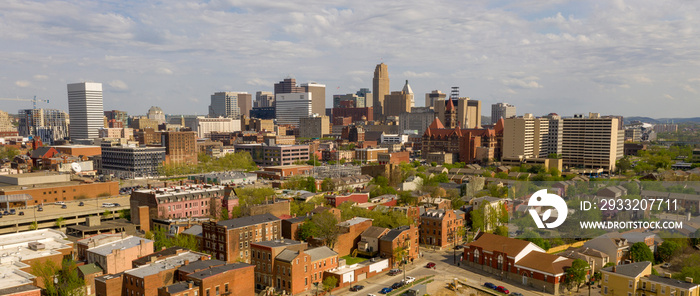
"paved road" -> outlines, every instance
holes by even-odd
[[[518,285],[511,282],[501,281],[498,276],[454,265],[454,258],[452,250],[448,251],[442,251],[422,250],[424,257],[418,259],[412,264],[408,264],[406,270],[406,275],[414,277],[418,279],[425,276],[434,275],[435,282],[444,283],[451,281],[455,278],[473,285],[482,285],[486,282],[490,282],[498,286],[504,286],[512,292],[519,292],[526,296],[535,296],[552,295],[536,291],[529,287]],[[356,292],[350,292],[348,288],[333,293],[333,295],[362,296],[369,294],[379,295],[379,291],[385,287],[389,287],[394,283],[403,279],[403,274],[389,277],[387,273],[373,277],[358,283],[365,286],[363,290]],[[588,290],[582,288],[579,293],[571,293],[572,296],[588,296]],[[437,263],[435,269],[429,269],[424,266],[429,262]],[[600,295],[598,289],[594,289],[590,295]],[[313,291],[312,292],[301,295],[313,295]],[[456,256],[460,256],[459,251]]]

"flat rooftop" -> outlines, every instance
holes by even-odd
[[[20,270],[29,267],[27,264],[20,262],[23,261],[61,254],[58,250],[67,249],[72,249],[71,243],[67,240],[67,236],[61,232],[50,229],[37,230],[3,235],[0,236],[0,279],[0,289],[5,289],[33,283],[34,276]],[[42,247],[35,250],[29,248],[29,243],[40,243]]]
[[[111,242],[103,245],[88,249],[88,252],[97,254],[103,256],[110,254],[115,250],[122,249],[127,249],[132,248],[139,245],[144,241],[146,243],[153,241],[147,239],[133,236],[130,236],[123,239],[116,241]]]
[[[133,192],[136,192],[146,194],[155,194],[156,197],[162,197],[183,195],[195,193],[200,193],[224,190],[226,186],[214,185],[208,185],[188,185],[178,186],[162,187],[147,189],[142,189]]]
[[[124,272],[129,275],[141,278],[151,275],[157,274],[162,271],[167,270],[174,270],[182,266],[187,262],[194,262],[200,260],[203,256],[207,256],[209,255],[188,251],[190,252],[185,252],[178,255],[166,258],[147,265],[141,266],[137,268],[131,269]]]

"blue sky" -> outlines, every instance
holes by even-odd
[[[461,95],[482,101],[482,114],[490,115],[490,104],[504,101],[516,105],[519,113],[545,114],[554,112],[565,115],[592,112],[629,116],[672,117],[696,117],[700,108],[700,3],[696,1],[368,1],[320,1],[214,0],[205,2],[183,1],[18,1],[0,1],[0,98],[49,98],[52,103],[39,106],[67,110],[66,84],[83,81],[103,82],[105,109],[127,110],[130,114],[143,114],[154,104],[170,114],[206,114],[210,94],[219,91],[245,91],[272,90],[273,83],[291,75],[301,83],[313,81],[327,85],[327,107],[333,94],[353,93],[362,87],[370,87],[374,66],[381,61],[388,64],[392,90],[400,90],[406,78],[416,94],[416,105],[424,105],[424,93],[437,89],[447,93],[452,86],[460,86]],[[11,112],[31,107],[31,103],[0,101],[0,109]]]

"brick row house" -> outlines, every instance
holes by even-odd
[[[275,269],[274,287],[278,290],[283,290],[290,294],[297,294],[314,288],[314,283],[321,283],[324,277],[324,273],[338,267],[338,253],[325,246],[309,249],[304,251],[284,250],[275,258]]]
[[[428,246],[432,246],[440,248],[455,246],[461,243],[463,238],[459,231],[464,228],[465,222],[465,216],[464,212],[457,210],[441,209],[437,210],[433,209],[427,209],[420,217],[420,243]]]
[[[202,247],[203,251],[212,254],[213,258],[228,262],[243,261],[241,262],[251,263],[251,243],[281,239],[281,220],[277,217],[268,213],[269,214],[256,215],[216,222],[211,221],[202,224],[202,229],[203,243]]]
[[[388,258],[391,266],[397,267],[399,263],[394,257],[394,251],[400,248],[404,249],[405,260],[410,261],[417,259],[420,253],[419,250],[419,229],[414,224],[409,226],[402,226],[392,229],[379,238],[379,250],[381,258]]]
[[[546,253],[542,248],[530,242],[487,233],[481,233],[476,240],[464,246],[463,263],[471,267],[485,271],[498,276],[503,280],[511,281],[521,285],[529,286],[536,290],[552,294],[558,294],[566,268],[570,267],[573,259]]]
[[[278,240],[267,241],[252,243],[251,246],[251,251],[252,253],[251,262],[255,267],[255,288],[259,290],[269,286],[273,286],[276,278],[277,272],[275,264],[277,256],[284,250],[298,251],[302,251],[307,248],[307,244],[298,241],[287,239],[280,239]]]

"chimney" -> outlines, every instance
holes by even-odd
[[[161,250],[165,250],[166,248],[164,245],[162,248],[161,246]]]
[[[152,185],[151,184],[147,184],[147,188],[150,189],[152,188]]]
[[[615,273],[616,273],[616,266],[613,266],[612,268],[612,272]]]
[[[189,260],[185,260],[183,265],[188,265],[189,264]]]
[[[689,283],[693,283],[693,278],[691,277],[687,277],[686,276],[685,281]]]
[[[664,272],[664,277],[669,278],[671,278],[671,273],[666,272],[665,274]]]
[[[193,282],[192,281],[188,281],[187,283],[188,285],[188,289],[191,289],[193,286]]]

